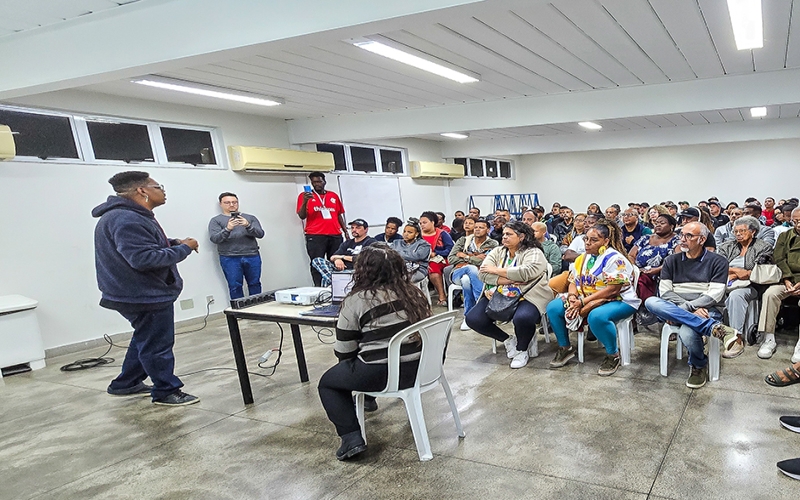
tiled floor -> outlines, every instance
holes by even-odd
[[[332,455],[339,441],[325,416],[315,389],[318,378],[335,361],[331,346],[322,343],[310,329],[303,329],[311,383],[300,384],[288,329],[284,356],[274,377],[251,376],[256,404],[244,407],[234,371],[198,369],[234,367],[225,322],[219,319],[200,332],[177,336],[177,366],[189,392],[203,398],[199,405],[170,409],[152,405],[146,397],[114,398],[104,392],[119,364],[64,374],[58,367],[77,358],[102,354],[102,349],[49,360],[46,370],[6,377],[0,384],[0,498],[226,499],[275,498],[590,498],[594,499],[693,498],[779,499],[796,497],[800,483],[781,475],[774,466],[778,460],[800,456],[800,436],[779,427],[779,415],[800,413],[800,385],[781,389],[766,386],[763,375],[788,364],[795,337],[780,334],[778,354],[770,361],[756,359],[756,348],[748,348],[740,358],[722,361],[721,379],[693,392],[684,385],[688,369],[672,355],[669,378],[659,376],[658,335],[647,331],[637,335],[631,364],[607,379],[595,375],[604,352],[595,344],[587,344],[585,365],[574,362],[559,370],[547,369],[556,347],[540,340],[540,356],[523,369],[512,371],[501,345],[497,355],[491,353],[489,341],[472,332],[453,331],[445,368],[468,436],[459,440],[442,391],[432,391],[423,396],[434,460],[420,463],[401,401],[379,400],[380,410],[367,416],[369,450],[361,460],[341,464]],[[266,373],[256,367],[256,359],[280,339],[274,324],[243,321],[242,331],[251,372]],[[120,360],[124,351],[115,348],[110,355]]]

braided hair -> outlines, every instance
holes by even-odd
[[[593,227],[588,230],[595,230],[602,236],[609,239],[609,246],[617,251],[630,261],[627,251],[626,251],[622,242],[622,231],[615,221],[608,219],[602,219],[597,221]]]

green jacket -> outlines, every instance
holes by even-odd
[[[542,243],[543,250],[547,260],[551,264],[554,274],[560,274],[562,263],[562,253],[560,247],[556,243],[546,238]]]
[[[456,265],[460,263],[465,262],[479,267],[482,263],[483,259],[476,257],[472,257],[465,259],[457,256],[457,253],[462,252],[467,253],[464,249],[468,247],[472,241],[474,237],[472,234],[458,239],[448,257],[448,265]],[[492,249],[498,246],[498,242],[495,240],[487,236],[486,240],[480,246],[479,251],[485,255]]]
[[[790,280],[795,285],[800,279],[800,238],[795,229],[784,232],[778,237],[773,256],[775,263],[781,270],[783,275],[782,280]]]

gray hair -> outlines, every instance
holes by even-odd
[[[755,218],[751,216],[744,216],[734,221],[733,227],[740,226],[745,226],[755,234],[757,234],[760,229],[760,222]]]

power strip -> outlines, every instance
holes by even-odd
[[[279,290],[271,290],[263,293],[246,297],[231,300],[231,307],[234,309],[241,309],[263,303],[270,302],[275,300],[275,292]]]

